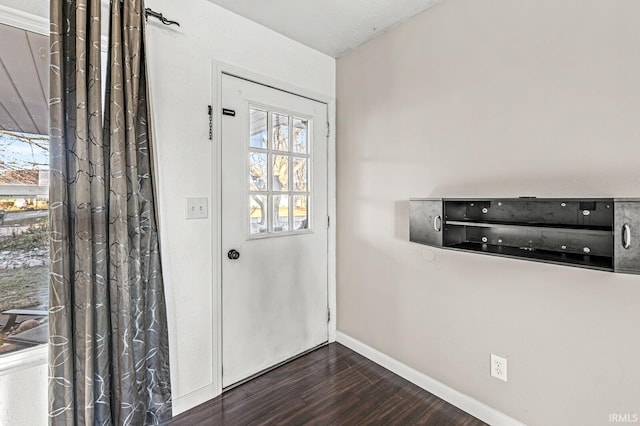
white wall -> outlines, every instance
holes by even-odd
[[[204,0],[173,1],[169,0],[149,0],[147,6],[161,12],[170,19],[180,22],[180,27],[166,27],[151,19],[148,23],[148,36],[152,98],[155,116],[155,138],[158,149],[159,193],[162,253],[169,312],[173,386],[176,411],[182,411],[212,397],[215,391],[213,366],[215,356],[213,318],[216,313],[212,305],[215,273],[213,260],[215,243],[213,201],[215,143],[208,140],[207,105],[212,104],[212,60],[220,61],[330,98],[335,97],[335,60],[221,8]],[[210,214],[207,220],[184,220],[186,196],[210,197]]]
[[[408,242],[408,201],[409,197],[639,196],[640,184],[640,3],[633,0],[598,1],[592,0],[448,0],[337,60],[338,172],[338,330],[454,388],[530,425],[599,425],[608,423],[610,413],[640,413],[640,338],[640,277],[440,250]],[[508,357],[508,384],[489,376],[489,353]]]
[[[19,426],[26,425],[35,426],[47,424],[47,415],[48,405],[47,398],[48,372],[46,364],[40,363],[39,365],[31,366],[16,372],[0,374],[0,426]]]
[[[203,0],[172,1],[168,0],[147,0],[146,5],[181,23],[180,27],[167,27],[152,19],[148,20],[148,46],[150,81],[155,119],[154,134],[157,148],[161,244],[168,307],[174,413],[181,412],[213,397],[216,391],[214,364],[217,349],[214,344],[214,318],[216,314],[213,303],[214,278],[216,274],[213,260],[214,244],[219,238],[214,234],[213,189],[214,151],[215,142],[208,140],[207,106],[213,103],[212,61],[219,61],[307,91],[331,98],[335,97],[335,60],[329,57]],[[2,377],[0,388],[0,425],[46,424],[46,366],[42,366]],[[189,196],[208,197],[210,201],[210,214],[207,220],[184,220],[185,200]],[[29,4],[9,0],[0,0],[0,4],[8,4],[40,15],[48,12],[37,0]],[[14,383],[39,383],[27,399],[24,392],[10,392]]]

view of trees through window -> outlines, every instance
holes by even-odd
[[[38,32],[0,23],[0,80],[4,82],[0,91],[0,356],[44,344],[48,341],[48,300],[49,266],[48,204],[49,124],[49,41],[48,32],[44,27]]]
[[[48,211],[48,162],[49,140],[48,136],[0,130],[0,315],[0,355],[47,342],[48,276],[49,264]]]
[[[249,113],[249,193],[249,231],[250,235],[265,235],[310,230],[309,222],[311,190],[309,183],[308,165],[311,159],[310,149],[311,143],[308,133],[309,120],[251,107]]]

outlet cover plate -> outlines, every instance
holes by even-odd
[[[491,376],[503,381],[507,383],[507,359],[493,354],[491,354]]]

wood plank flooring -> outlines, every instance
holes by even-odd
[[[219,425],[379,425],[453,425],[474,426],[486,424],[472,416],[416,386],[345,347],[337,343],[332,343],[264,374],[174,418],[168,425],[175,426]]]

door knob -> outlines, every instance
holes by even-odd
[[[235,249],[231,249],[228,253],[227,255],[229,259],[234,260],[238,259],[240,257],[240,253],[236,250]]]

